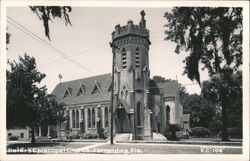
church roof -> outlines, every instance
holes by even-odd
[[[60,103],[63,102],[67,105],[77,104],[88,103],[105,101],[109,101],[111,96],[110,88],[111,82],[111,74],[102,74],[104,75],[99,75],[91,77],[80,79],[64,82],[61,83],[56,86],[52,93],[52,94],[56,96],[56,100]],[[67,89],[71,89],[70,94],[69,96],[65,97],[65,92],[69,92]],[[85,87],[84,92],[79,92],[79,90],[81,91],[83,86]]]
[[[163,97],[176,97],[178,93],[178,82],[176,81],[170,81],[168,82],[156,83],[158,87],[159,87],[161,92],[163,93]]]
[[[56,98],[57,102],[61,103],[63,102],[67,105],[82,104],[98,102],[110,101],[111,95],[110,86],[111,88],[111,74],[102,74],[104,75],[99,75],[91,77],[80,79],[64,82],[61,83],[56,86],[52,93],[52,94],[56,96]],[[150,91],[150,93],[154,95],[162,93],[164,98],[165,97],[176,97],[177,95],[178,84],[177,81],[169,81],[171,82],[156,83],[154,87],[152,83],[149,85],[154,88],[158,88],[156,90],[157,92]]]

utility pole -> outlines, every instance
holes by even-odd
[[[110,106],[111,110],[111,119],[110,134],[110,144],[113,144],[113,121],[114,123],[113,118],[114,120],[113,115],[114,115],[113,108],[114,104],[113,106],[114,92],[114,68],[115,62],[114,64],[115,58],[115,49],[120,49],[112,43],[110,41],[110,46],[112,49],[112,79],[111,83],[112,87],[111,90],[111,108]]]

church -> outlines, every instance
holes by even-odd
[[[83,135],[85,133],[89,131],[94,131],[98,132],[100,128],[109,133],[111,124],[113,123],[115,134],[127,133],[131,134],[131,139],[136,140],[148,140],[153,139],[153,133],[158,133],[165,134],[167,123],[178,123],[182,125],[182,121],[183,109],[180,103],[178,88],[178,82],[174,81],[161,83],[157,83],[150,79],[149,59],[150,39],[149,31],[146,27],[145,12],[141,10],[141,18],[139,24],[135,24],[130,19],[125,26],[116,25],[112,34],[112,44],[117,48],[113,48],[114,60],[114,79],[113,88],[114,92],[113,99],[113,113],[114,119],[112,123],[110,119],[111,114],[110,107],[111,104],[112,78],[111,74],[106,74],[75,80],[59,83],[55,88],[52,93],[56,98],[56,102],[64,104],[65,112],[68,119],[60,129],[60,133],[64,133],[69,129]]]

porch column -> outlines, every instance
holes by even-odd
[[[135,136],[134,129],[135,129],[134,124],[134,109],[130,109],[129,113],[130,115],[130,123],[132,135],[132,140],[135,140]]]
[[[85,131],[87,131],[88,125],[88,121],[87,108],[85,108],[84,111],[84,116],[85,114],[84,118],[85,120],[84,119],[85,127]]]
[[[70,128],[74,127],[72,125],[72,109],[69,109],[69,116]]]
[[[79,128],[81,129],[82,116],[81,112],[81,108],[77,110],[79,111],[79,115],[78,117],[80,119],[78,120],[79,122]]]
[[[101,114],[102,118],[100,119],[102,119],[102,123],[101,127],[105,129],[105,109],[106,107],[99,109],[101,110]]]
[[[90,108],[90,116],[88,117],[92,118],[90,119],[91,126],[91,130],[93,127],[93,120],[92,122],[93,116],[92,109],[94,108]]]
[[[132,136],[132,140],[135,140],[136,138],[136,128],[135,113],[135,109],[136,105],[135,107],[134,96],[134,90],[130,90],[130,97],[131,105],[130,112],[131,126]]]

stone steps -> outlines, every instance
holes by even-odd
[[[116,133],[114,137],[114,140],[117,141],[125,141],[132,140],[132,133]]]

